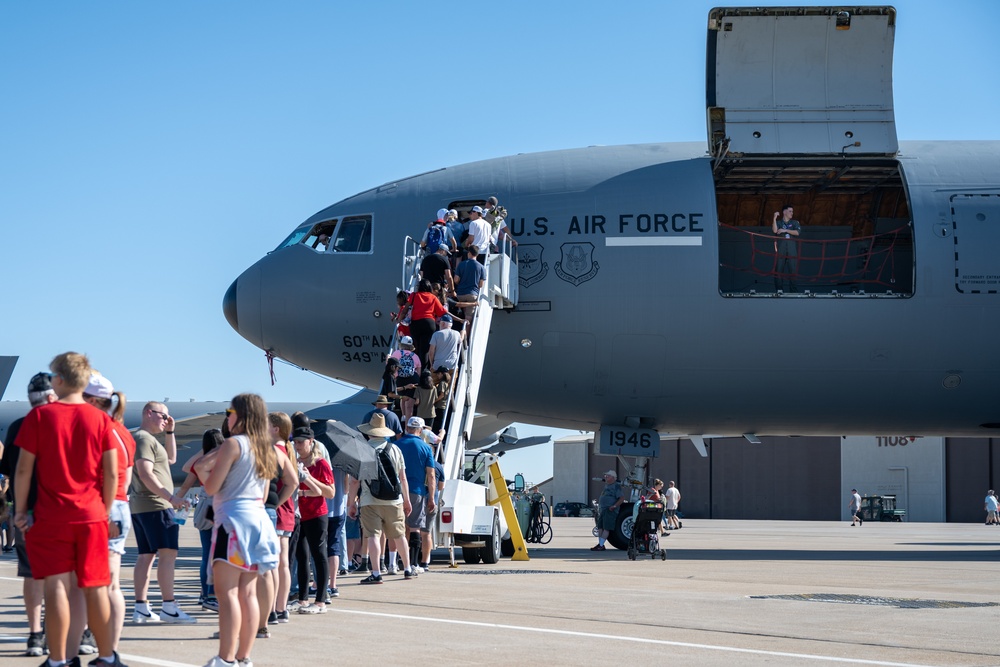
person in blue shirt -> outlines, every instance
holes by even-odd
[[[419,533],[424,562],[429,562],[432,545],[429,516],[436,508],[434,492],[437,488],[433,452],[420,436],[425,426],[424,420],[419,417],[411,417],[406,423],[406,433],[395,441],[403,456],[412,509],[406,521],[409,534]],[[405,537],[400,548],[409,548]],[[419,567],[414,564],[415,569]]]

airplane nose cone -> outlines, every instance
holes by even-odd
[[[235,331],[239,332],[239,328],[237,310],[237,287],[239,279],[236,279],[226,291],[223,301],[223,309],[226,319],[230,325]]]

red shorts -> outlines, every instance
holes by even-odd
[[[107,586],[110,582],[108,536],[108,525],[105,521],[64,524],[48,522],[35,523],[24,535],[33,578],[40,579],[70,572],[76,573],[79,587]]]

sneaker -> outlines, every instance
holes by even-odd
[[[238,667],[253,667],[252,661],[248,658],[247,658],[237,660]]]
[[[119,654],[114,651],[111,662],[97,658],[93,659],[88,663],[89,667],[129,667],[121,662]]]
[[[384,573],[387,575],[397,575],[399,574],[399,570],[397,568],[393,567],[394,568],[389,569]]]
[[[328,588],[328,597],[331,598],[339,598],[339,589],[336,587],[331,587],[333,588]]]
[[[27,641],[27,650],[25,655],[34,657],[38,657],[48,653],[45,638],[44,632],[37,632],[29,634]]]
[[[257,630],[256,637],[258,639],[268,639],[271,637],[269,629],[267,627],[263,627]]]
[[[287,609],[276,613],[276,623],[281,624],[285,624],[289,623],[290,619],[289,611]]]
[[[295,599],[288,602],[287,607],[287,611],[292,612],[296,612],[299,607],[303,606],[304,602],[297,599]]]
[[[186,614],[183,610],[177,609],[175,613],[171,613],[161,608],[160,618],[164,623],[181,624],[196,624],[198,620]]]
[[[79,656],[75,656],[69,660],[65,663],[64,667],[81,667],[81,662]],[[48,661],[45,662],[48,664]]]
[[[421,568],[421,570],[425,572],[429,570],[430,565],[429,562],[427,563],[421,563],[419,567]]]
[[[135,609],[133,613],[132,622],[136,624],[157,623],[161,622],[160,616],[151,610],[144,610]]]
[[[593,547],[591,547],[590,551],[606,551],[606,547],[602,545],[598,544]]]
[[[348,574],[348,570],[344,568],[339,568],[338,572],[338,576],[345,576]]]
[[[303,614],[323,614],[327,613],[326,606],[313,603],[303,606],[299,608],[298,613]]]
[[[204,667],[236,667],[237,661],[232,662],[228,662],[222,659],[218,656],[214,656],[209,662],[204,665]]]
[[[92,655],[98,652],[96,641],[89,627],[84,630],[78,650],[79,655]]]
[[[408,580],[417,577],[418,573],[415,569],[411,568],[404,571],[404,579]]]
[[[213,597],[205,597],[201,602],[201,606],[203,609],[217,613],[219,610],[219,604],[217,598]]]
[[[377,576],[372,574],[367,577],[361,580],[358,584],[382,584],[383,580],[381,576]]]
[[[271,611],[268,616],[267,623],[269,625],[276,625],[278,622],[278,617],[275,611]]]
[[[426,568],[424,568],[419,565],[415,565],[411,567],[413,568],[412,569],[415,574],[420,574],[424,572]]]

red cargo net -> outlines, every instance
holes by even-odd
[[[796,267],[792,271],[784,270],[789,264],[788,257],[778,252],[778,242],[783,240],[770,233],[751,232],[743,228],[719,223],[720,228],[740,235],[734,263],[719,262],[722,267],[738,271],[804,282],[847,282],[892,287],[896,284],[895,252],[905,232],[905,243],[909,244],[910,229],[905,226],[891,232],[869,236],[822,240],[795,239],[798,255],[791,258]]]

